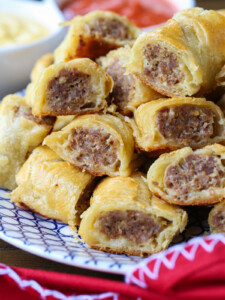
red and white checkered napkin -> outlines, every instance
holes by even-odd
[[[12,267],[0,264],[0,300],[33,300],[31,299],[62,300],[135,300],[147,299],[160,300],[173,299],[210,300],[225,299],[225,235],[221,234],[217,234],[206,237],[201,237],[195,238],[186,243],[180,244],[160,253],[153,255],[149,258],[144,260],[133,269],[125,278],[126,283],[117,282],[109,280],[46,271],[25,269]]]

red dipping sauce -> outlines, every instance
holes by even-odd
[[[172,3],[166,0],[70,0],[62,9],[64,14],[67,19],[71,19],[77,15],[84,15],[94,10],[103,10],[112,11],[124,16],[128,17],[131,21],[139,27],[146,27],[162,23],[171,18],[178,9]]]

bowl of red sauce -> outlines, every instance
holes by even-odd
[[[157,26],[165,22],[173,16],[177,11],[195,6],[195,0],[128,0],[58,0],[60,6],[65,18],[69,20],[78,15],[84,15],[94,10],[103,10],[111,11],[115,12],[128,18],[137,26],[141,28],[146,31],[148,31]]]

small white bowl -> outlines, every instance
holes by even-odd
[[[59,26],[60,22],[64,21],[64,16],[58,8],[53,0],[45,0],[44,3],[31,1],[4,0],[0,0],[0,12],[31,18],[46,26],[50,32],[48,36],[30,43],[20,45],[4,46],[0,46],[0,99],[4,96],[10,93],[13,93],[24,88],[28,84],[31,70],[36,60],[46,53],[51,52],[57,47],[62,40],[65,34],[65,29]]]

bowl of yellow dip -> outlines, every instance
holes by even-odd
[[[63,38],[65,33],[64,28],[58,25],[65,19],[53,0],[46,0],[43,2],[39,2],[11,0],[1,0],[0,3],[0,99],[8,93],[12,93],[25,87],[29,81],[30,73],[33,66],[37,59],[41,57],[43,54],[51,52],[56,48]]]

